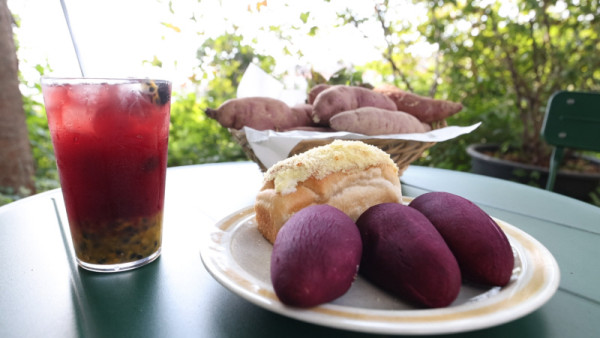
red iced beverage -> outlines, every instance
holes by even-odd
[[[150,262],[160,255],[169,125],[171,84],[166,81],[127,79],[59,79],[43,78],[42,85],[44,100],[75,252],[80,265],[85,268],[98,271],[118,271],[130,269]]]

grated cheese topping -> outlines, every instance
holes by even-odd
[[[335,172],[357,170],[363,170],[376,165],[382,164],[391,165],[398,171],[398,167],[392,160],[389,154],[378,148],[360,141],[337,140],[327,145],[313,148],[303,153],[292,156],[277,163],[270,168],[265,174],[264,178],[265,182],[273,180],[276,192],[283,194],[291,193],[295,191],[298,183],[306,180],[313,176],[317,179],[323,179],[328,175]]]

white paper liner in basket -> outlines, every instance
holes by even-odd
[[[371,136],[346,132],[328,132],[296,131],[278,132],[271,130],[260,131],[247,127],[242,128],[248,143],[257,159],[259,159],[263,166],[268,168],[279,161],[288,157],[291,151],[300,142],[304,140],[333,139],[360,140],[375,139],[388,140],[392,139],[401,140],[409,140],[421,142],[433,143],[446,141],[471,132],[477,128],[482,122],[466,127],[452,126],[436,129],[426,133],[402,134]]]

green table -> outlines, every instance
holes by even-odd
[[[77,268],[70,256],[68,234],[59,220],[66,216],[60,190],[55,190],[24,199],[0,208],[0,337],[345,337],[381,336],[329,328],[299,321],[274,313],[252,304],[226,289],[213,279],[203,266],[199,254],[200,244],[209,229],[222,218],[253,203],[256,192],[260,188],[262,175],[255,163],[243,162],[169,168],[167,177],[163,253],[156,262],[137,270],[110,275],[93,273]],[[520,319],[495,327],[459,334],[464,337],[600,337],[600,262],[600,208],[539,189],[477,175],[430,168],[412,166],[402,175],[403,191],[406,196],[415,196],[433,190],[452,192],[471,199],[492,215],[516,226],[533,236],[551,251],[560,266],[561,278],[559,290],[544,306]]]

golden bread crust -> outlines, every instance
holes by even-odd
[[[257,195],[255,206],[256,217],[258,229],[267,240],[273,244],[279,230],[292,215],[305,207],[315,204],[329,204],[343,211],[355,221],[365,210],[374,205],[389,202],[399,203],[401,199],[400,181],[397,175],[399,169],[392,163],[383,162],[369,167],[331,173],[320,179],[313,176],[297,184],[295,191],[288,193],[276,192],[273,180],[266,181],[262,189]]]

